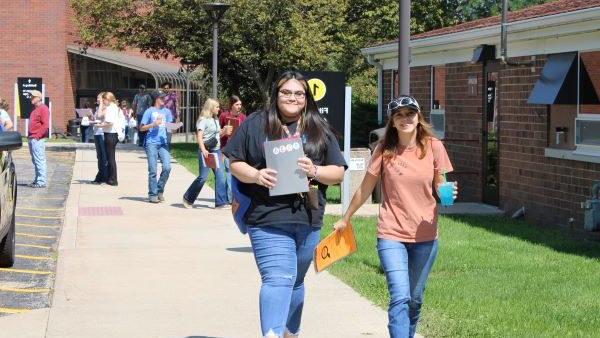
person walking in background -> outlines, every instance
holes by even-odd
[[[137,121],[138,137],[138,145],[143,147],[144,141],[145,133],[140,131],[140,126],[142,117],[145,112],[152,104],[152,99],[150,95],[146,90],[145,85],[139,85],[139,91],[134,97],[132,104],[133,111],[135,112],[135,117]]]
[[[28,143],[31,156],[35,171],[35,177],[33,182],[28,186],[34,188],[45,188],[47,183],[46,178],[46,165],[45,142],[45,138],[48,137],[49,129],[49,109],[43,102],[43,97],[42,93],[34,89],[31,93],[31,103],[35,108],[31,113],[29,119],[29,128]]]
[[[106,92],[100,92],[97,97],[97,107],[94,116],[93,126],[94,134],[94,140],[96,152],[98,172],[95,178],[92,182],[94,184],[99,184],[106,183],[108,176],[108,164],[105,144],[104,139],[104,131],[100,124],[104,121],[105,113],[105,109],[103,101],[103,96]]]
[[[178,108],[177,101],[178,100],[176,92],[172,90],[172,84],[169,82],[164,82],[161,86],[161,91],[166,95],[164,99],[165,104],[165,108],[169,109],[172,114],[174,122],[179,122],[179,113],[177,109]],[[170,145],[171,141],[172,133],[168,130],[167,130],[168,142]]]
[[[130,141],[130,120],[132,119],[133,111],[129,106],[127,100],[122,100],[120,106],[120,111],[125,121],[124,128],[125,138],[124,143],[126,143]]]
[[[118,186],[116,156],[116,146],[119,141],[118,138],[119,128],[121,128],[120,122],[121,120],[119,108],[114,94],[110,92],[105,92],[102,97],[104,109],[104,120],[100,125],[104,132],[104,141],[108,165],[108,171],[106,183],[112,186]]]
[[[5,99],[0,97],[0,132],[3,131],[7,131],[13,129],[13,124],[11,119],[8,113],[9,108],[9,104],[8,103]]]
[[[220,127],[217,117],[219,109],[219,102],[213,99],[208,99],[205,103],[196,124],[197,132],[196,136],[199,147],[198,157],[199,161],[199,175],[191,184],[183,196],[183,203],[184,207],[189,208],[193,205],[204,185],[211,169],[215,177],[215,209],[222,209],[230,208],[230,204],[227,201],[227,195],[222,163],[217,168],[210,168],[203,162],[203,157],[206,158],[213,152],[218,158],[217,162],[221,162],[220,137],[225,133]]]
[[[234,130],[234,125],[239,127],[246,118],[246,115],[242,113],[242,102],[238,96],[232,95],[229,100],[228,110],[223,111],[219,116],[219,122],[224,130],[223,136],[221,138],[221,146],[223,149],[226,145],[228,140],[232,135]],[[230,161],[226,156],[224,159],[224,166],[227,194],[227,200],[230,205],[232,202],[231,178]]]
[[[148,164],[148,197],[150,203],[158,203],[164,201],[164,190],[171,171],[169,147],[166,124],[174,121],[170,110],[165,107],[165,101],[166,95],[163,93],[155,93],[153,106],[146,110],[141,121],[141,130],[147,132],[145,146]],[[157,181],[157,170],[158,158],[161,162],[162,168],[159,179]]]
[[[281,75],[274,85],[267,111],[252,114],[227,143],[223,153],[230,159],[232,175],[245,184],[252,203],[245,216],[254,257],[262,280],[260,295],[260,316],[262,337],[295,337],[299,334],[305,294],[304,278],[312,260],[314,249],[319,241],[325,207],[325,194],[327,186],[341,183],[346,165],[340,150],[339,145],[327,122],[321,115],[309,89],[307,81],[301,73],[288,71]],[[298,160],[297,165],[318,188],[313,199],[305,194],[293,194],[271,197],[269,191],[277,182],[285,181],[286,177],[281,177],[273,170],[266,167],[264,140],[278,140],[284,138],[296,138],[303,143],[306,156]],[[308,202],[309,198],[316,203]]]
[[[418,103],[412,96],[401,96],[388,103],[388,121],[383,139],[374,152],[366,174],[359,188],[355,193],[346,214],[333,226],[337,230],[342,230],[349,224],[353,215],[371,194],[377,182],[381,181],[383,200],[379,214],[377,241],[377,247],[382,268],[386,277],[390,299],[388,314],[389,318],[389,333],[391,338],[414,337],[419,317],[426,282],[436,257],[438,248],[437,215],[437,205],[432,191],[445,181],[445,173],[451,172],[453,169],[443,144],[433,136],[432,128],[423,117]],[[455,185],[454,199],[458,191]]]
[[[86,143],[88,139],[88,132],[91,124],[89,115],[85,115],[81,117],[80,127],[81,139],[81,143]],[[84,109],[90,109],[88,102],[84,102]]]

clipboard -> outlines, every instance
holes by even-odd
[[[317,273],[322,271],[336,262],[356,252],[357,247],[352,225],[348,224],[342,232],[334,231],[322,240],[316,247],[314,253],[314,268]]]

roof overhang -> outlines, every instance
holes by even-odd
[[[158,61],[117,51],[97,48],[93,48],[89,47],[84,50],[79,46],[75,45],[68,45],[66,50],[70,53],[80,55],[86,57],[132,69],[150,74],[154,77],[157,86],[162,82],[167,81],[171,82],[174,86],[178,87],[185,86],[186,76],[180,71],[180,67],[171,64]]]
[[[589,50],[600,49],[600,6],[581,10],[540,17],[508,23],[508,57],[513,57],[557,53],[576,50]],[[477,46],[485,44],[500,46],[500,25],[482,28],[413,40],[410,41],[411,55],[411,66],[431,65],[470,61],[473,55],[473,51]],[[366,56],[370,55],[384,64],[384,69],[395,69],[397,56],[397,43],[390,43],[384,45],[368,47],[361,50],[362,54]],[[496,48],[498,54],[501,48]]]

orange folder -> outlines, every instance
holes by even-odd
[[[350,224],[342,231],[335,231],[322,240],[315,249],[314,254],[314,264],[316,272],[320,272],[339,260],[354,253],[357,248],[353,230],[351,224]]]

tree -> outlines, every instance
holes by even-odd
[[[329,68],[331,62],[342,53],[339,36],[345,10],[345,1],[311,0],[278,2],[267,0],[235,0],[225,16],[221,26],[219,44],[219,69],[221,82],[225,87],[236,90],[245,97],[251,97],[264,104],[268,98],[271,84],[278,72],[287,69],[312,70]],[[194,61],[209,69],[212,61],[212,24],[199,2],[192,0],[72,0],[72,6],[75,11],[82,44],[93,46],[102,46],[119,49],[127,47],[139,48],[143,52],[155,57],[173,56]]]

